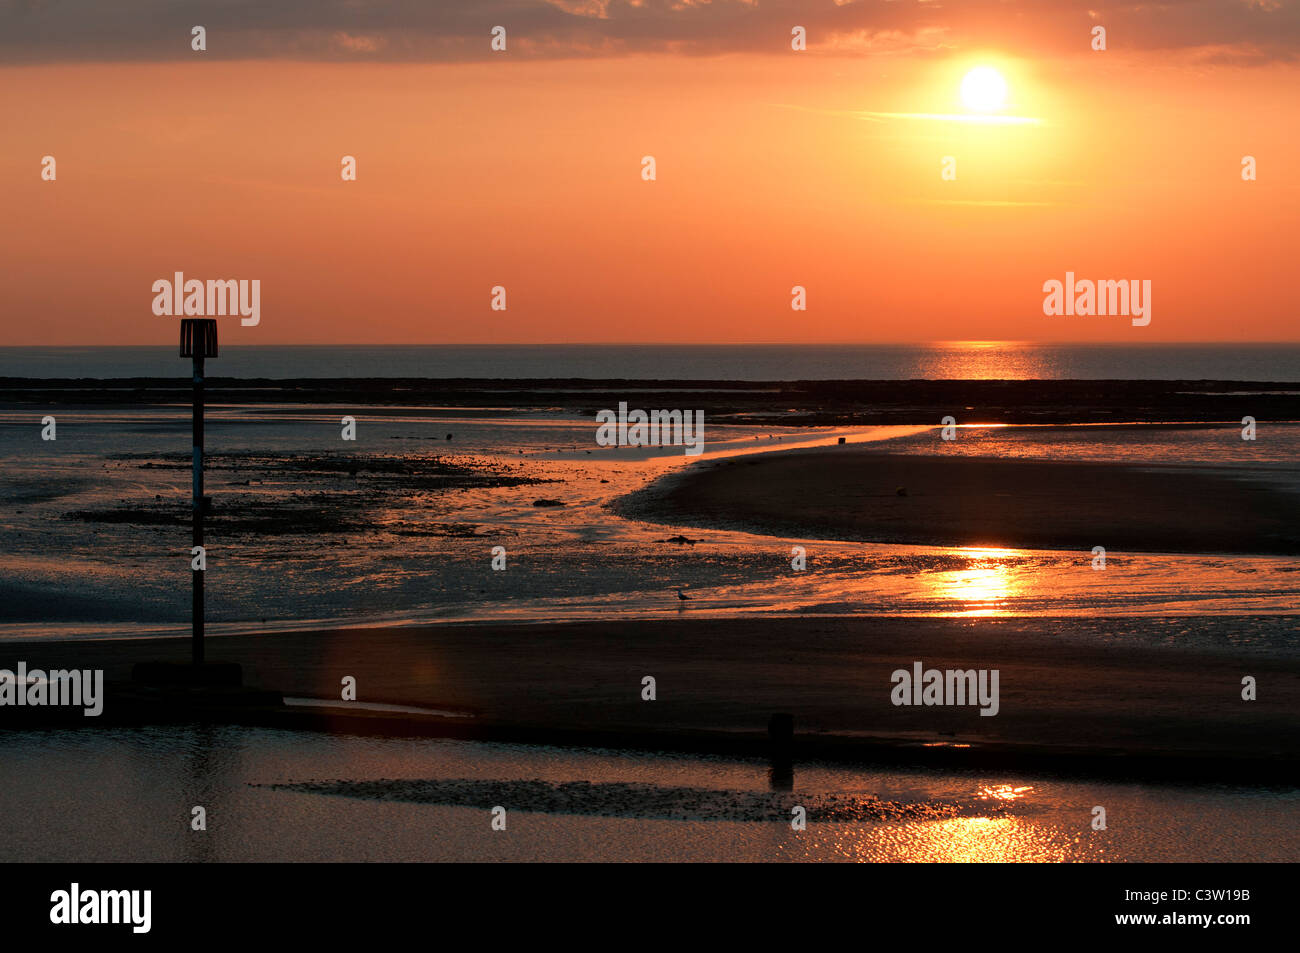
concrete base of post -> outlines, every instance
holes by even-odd
[[[240,687],[242,683],[242,668],[237,662],[207,662],[200,666],[184,662],[154,661],[137,663],[132,670],[132,680],[135,684],[159,687],[167,686],[220,687]]]
[[[115,716],[129,720],[165,720],[194,715],[283,708],[283,695],[277,691],[244,685],[241,666],[233,662],[207,662],[201,665],[171,661],[146,661],[133,666],[131,682],[112,686],[106,708],[111,704]]]

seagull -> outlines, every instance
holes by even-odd
[[[683,592],[681,588],[677,588],[677,595],[680,601],[688,601],[692,598]]]

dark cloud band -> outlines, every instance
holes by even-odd
[[[69,61],[167,61],[191,56],[190,29],[199,24],[208,30],[206,57],[217,59],[431,62],[488,59],[491,28],[500,24],[508,29],[508,56],[524,58],[601,57],[654,51],[696,55],[789,50],[790,29],[797,24],[807,28],[809,53],[995,48],[1029,55],[1088,53],[1088,31],[1098,23],[1107,27],[1110,51],[1198,51],[1209,57],[1247,62],[1294,59],[1300,47],[1300,6],[1293,0],[1202,0],[1104,5],[1094,0],[723,0],[311,0],[268,4],[237,0],[204,0],[183,4],[158,0],[5,0],[0,3],[0,62],[11,64]]]

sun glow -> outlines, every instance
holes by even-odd
[[[960,93],[962,102],[967,108],[980,111],[989,111],[997,109],[1004,105],[1007,93],[1006,82],[997,70],[986,66],[979,66],[970,70],[962,80]]]

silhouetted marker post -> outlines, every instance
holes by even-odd
[[[213,318],[196,319],[186,318],[181,320],[180,357],[192,357],[193,369],[192,451],[193,455],[192,505],[192,523],[193,547],[204,546],[203,518],[204,502],[203,461],[204,443],[204,388],[205,358],[218,356],[217,323]],[[195,568],[192,572],[192,663],[196,668],[204,665],[204,572]]]
[[[183,710],[193,706],[210,713],[234,706],[276,707],[284,705],[282,695],[275,691],[242,686],[242,667],[236,662],[206,663],[204,646],[204,571],[193,568],[191,665],[169,659],[139,662],[133,667],[132,682],[145,688],[143,695],[124,688],[118,698],[124,718],[149,719],[159,710]],[[194,547],[204,546],[203,520],[210,503],[204,494],[204,403],[205,359],[218,356],[217,324],[214,319],[186,319],[181,320],[180,355],[193,361],[192,453],[193,457],[192,504],[192,537]]]

